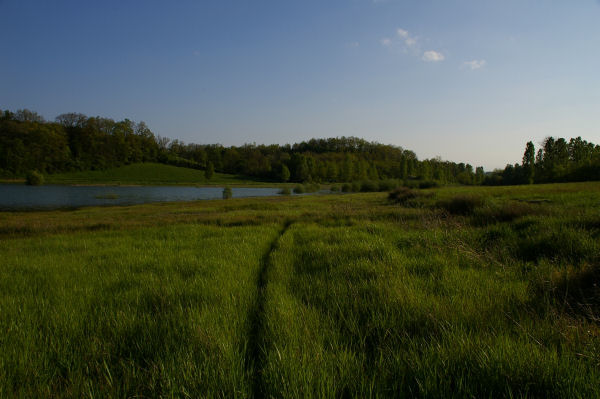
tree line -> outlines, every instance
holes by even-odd
[[[530,141],[526,145],[521,164],[507,165],[504,170],[494,172],[487,177],[483,183],[493,185],[505,185],[581,181],[600,180],[600,146],[582,139],[581,137],[567,139],[561,138],[547,137],[536,152],[534,144]]]
[[[48,174],[70,171],[98,170],[141,162],[156,162],[205,170],[208,177],[217,172],[239,175],[280,182],[346,182],[391,179],[416,180],[441,183],[478,184],[518,184],[563,181],[600,180],[600,146],[578,138],[571,140],[547,138],[537,152],[532,142],[528,142],[521,164],[507,165],[505,169],[486,174],[481,166],[476,168],[469,164],[444,161],[439,158],[419,160],[414,152],[398,146],[386,145],[354,137],[342,137],[310,140],[290,145],[265,145],[247,144],[227,147],[217,144],[189,144],[155,135],[144,122],[137,123],[127,119],[120,121],[99,117],[91,117],[78,113],[67,113],[57,116],[54,121],[47,121],[35,112],[26,109],[14,112],[0,110],[0,176],[23,176],[32,171]]]
[[[248,176],[272,181],[317,182],[348,182],[361,180],[398,179],[410,179],[433,180],[444,183],[455,182],[466,184],[479,184],[484,180],[483,168],[474,168],[468,164],[443,161],[439,158],[419,161],[414,152],[395,146],[371,142],[355,137],[343,137],[311,140],[291,145],[265,145],[247,144],[227,147],[217,144],[189,144],[155,135],[144,122],[136,123],[128,119],[120,121],[99,117],[91,117],[78,113],[67,113],[57,116],[54,121],[47,121],[35,112],[27,110],[12,111],[0,111],[0,173],[5,176],[21,176],[34,170],[47,174],[69,171],[104,169],[139,162],[157,162],[217,172]]]
[[[117,122],[111,119],[98,117],[88,117],[82,114],[72,113],[59,115],[54,122],[47,122],[37,113],[27,110],[20,110],[14,113],[9,111],[0,112],[0,173],[19,176],[33,170],[48,174],[76,170],[89,170],[104,169],[139,162],[157,161],[159,157],[159,148],[156,138],[144,122],[135,123],[127,119]]]

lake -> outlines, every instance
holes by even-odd
[[[223,187],[156,186],[84,186],[50,185],[32,186],[12,184],[0,184],[0,210],[49,209],[110,205],[130,205],[154,202],[206,200],[222,198]],[[279,194],[280,188],[253,188],[241,187],[232,189],[233,198],[272,196]]]

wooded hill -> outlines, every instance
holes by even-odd
[[[155,135],[144,122],[137,123],[127,119],[120,121],[74,113],[61,114],[52,121],[46,121],[36,112],[25,110],[14,112],[0,110],[0,175],[16,178],[34,170],[47,174],[71,171],[98,170],[141,162],[155,162],[257,178],[272,181],[286,181],[347,182],[363,180],[396,179],[414,179],[444,183],[477,184],[505,184],[594,179],[599,179],[600,147],[577,138],[567,143],[565,139],[549,139],[537,155],[532,157],[529,143],[522,165],[509,166],[503,171],[486,176],[482,167],[474,169],[472,165],[433,159],[419,160],[414,152],[395,146],[371,142],[355,137],[343,137],[311,140],[291,145],[263,145],[249,144],[227,147],[217,144],[187,144]]]

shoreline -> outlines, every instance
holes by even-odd
[[[266,182],[253,184],[249,183],[225,183],[201,184],[190,182],[172,183],[168,182],[144,183],[129,183],[107,182],[103,183],[99,182],[83,182],[79,183],[59,182],[48,181],[41,185],[54,185],[80,187],[133,187],[156,186],[172,186],[195,187],[199,188],[208,187],[223,187],[254,188],[279,188],[288,187],[292,188],[299,183],[270,183]],[[0,179],[0,184],[10,184],[12,185],[25,184],[25,179]]]

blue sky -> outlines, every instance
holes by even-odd
[[[438,0],[342,0],[86,1],[50,1],[0,0],[0,109],[30,108],[51,119],[64,111],[145,121],[155,133],[187,142],[234,144],[253,143],[290,143],[317,137],[352,135],[413,150],[421,159],[435,157],[493,168],[520,161],[526,141],[540,142],[547,136],[579,136],[600,144],[600,2],[596,0]]]

